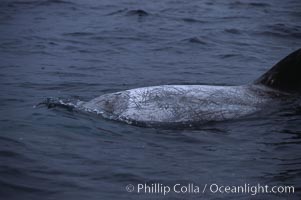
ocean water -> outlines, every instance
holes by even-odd
[[[22,200],[49,199],[91,200],[110,199],[301,199],[301,106],[287,101],[268,112],[242,119],[216,123],[209,123],[196,129],[167,129],[138,127],[103,119],[97,116],[56,108],[49,109],[44,106],[34,106],[48,98],[89,100],[105,93],[146,86],[174,84],[240,85],[250,83],[285,56],[301,46],[301,2],[297,0],[280,1],[236,0],[223,1],[203,0],[155,0],[151,1],[125,0],[0,0],[0,81],[1,85],[0,126],[0,199],[18,199]],[[241,194],[213,192],[208,189],[213,184],[228,186],[251,185],[294,186],[295,193],[245,193]],[[186,185],[193,184],[200,187],[200,193],[153,193],[137,190],[138,184],[157,184],[171,187],[177,184]],[[134,187],[134,192],[128,192],[126,188],[131,183]],[[207,188],[203,194],[202,190],[207,183]]]

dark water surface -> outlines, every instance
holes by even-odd
[[[175,130],[144,128],[132,126],[62,109],[32,108],[47,97],[88,100],[105,93],[139,87],[166,84],[191,84],[236,85],[249,83],[258,77],[279,60],[291,52],[301,47],[301,4],[300,0],[242,1],[232,0],[228,1],[166,0],[143,1],[125,0],[69,0],[0,0],[0,81],[1,85],[0,148],[0,199],[51,199],[94,200],[107,199],[301,199],[301,107],[283,105],[269,113],[240,120],[208,124],[196,130]],[[193,183],[199,186],[215,183],[222,185],[265,184],[272,186],[294,185],[296,194],[214,194],[209,191],[199,194],[148,194],[129,193],[124,189],[127,184],[135,185],[146,182],[168,185]]]

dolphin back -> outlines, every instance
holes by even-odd
[[[298,49],[287,56],[280,61],[258,79],[255,82],[255,84],[262,84],[272,88],[275,89],[285,92],[294,93],[301,93],[301,49]]]

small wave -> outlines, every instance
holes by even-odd
[[[291,26],[284,24],[279,23],[277,24],[269,25],[264,29],[268,29],[268,30],[260,32],[259,34],[270,36],[281,37],[285,37],[298,38],[298,40],[301,36],[301,27],[299,26]]]
[[[200,20],[192,18],[183,18],[181,19],[185,22],[192,23],[205,23],[205,21]]]
[[[229,29],[225,29],[224,31],[228,33],[235,34],[241,34],[241,31],[237,29],[233,28]]]
[[[86,74],[82,73],[70,72],[54,71],[50,71],[52,72],[47,72],[47,74],[51,75],[49,76],[64,77],[62,78],[71,77],[80,77],[78,78],[85,77],[91,77],[95,75],[91,74]]]
[[[150,14],[144,10],[140,9],[136,9],[138,10],[131,10],[127,12],[127,15],[132,16],[137,16],[142,17],[147,16]]]
[[[222,54],[224,55],[219,55],[219,57],[224,58],[228,58],[240,56],[237,54]]]
[[[42,5],[46,5],[57,4],[75,4],[73,2],[62,0],[48,0],[44,1],[41,1],[43,2],[39,1],[40,3],[38,4]]]
[[[187,42],[193,43],[205,45],[207,45],[207,42],[204,41],[198,37],[190,37],[192,38],[184,39],[184,41],[189,41]]]
[[[129,9],[124,8],[126,9],[120,9],[116,11],[111,12],[105,15],[106,16],[114,15],[122,13],[128,10]]]
[[[72,36],[76,37],[81,36],[89,36],[94,35],[94,33],[88,32],[72,32],[70,33],[64,33],[61,35],[66,36]]]
[[[112,180],[122,182],[133,182],[131,183],[139,182],[141,180],[145,180],[145,178],[140,176],[140,175],[128,172],[127,174],[126,172],[122,173],[113,172],[109,174],[105,174],[100,177],[97,177],[93,179],[96,180],[100,179],[105,180]]]
[[[232,6],[241,6],[256,7],[270,7],[271,5],[267,3],[257,2],[246,2],[240,1],[236,1],[232,3],[229,4]]]
[[[270,4],[266,3],[250,2],[252,3],[248,3],[248,5],[255,7],[267,7],[272,6]]]
[[[92,36],[94,37],[90,37],[90,39],[95,40],[105,41],[112,40],[125,40],[138,41],[142,39],[138,37],[128,36]]]

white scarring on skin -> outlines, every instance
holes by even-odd
[[[111,116],[109,118],[127,122],[150,122],[154,123],[158,122],[163,123],[193,122],[220,121],[228,119],[236,118],[256,112],[259,108],[270,99],[270,95],[265,95],[266,91],[272,92],[274,91],[263,86],[212,86],[190,85],[165,85],[161,86],[146,87],[119,92],[101,96],[90,101],[81,106],[88,110],[103,114],[104,117]]]

